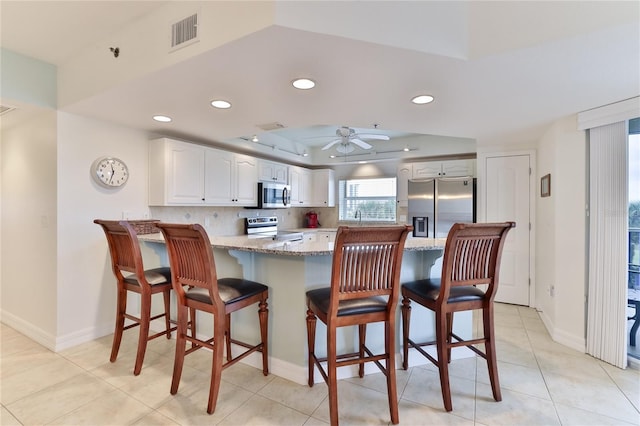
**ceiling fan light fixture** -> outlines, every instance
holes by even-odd
[[[354,151],[356,149],[355,148],[352,144],[348,143],[342,143],[336,147],[336,151],[337,151],[342,154],[348,154]]]
[[[292,81],[292,85],[296,88],[302,90],[306,90],[311,89],[315,87],[315,83],[313,80],[306,78],[300,78]]]
[[[155,115],[152,117],[154,121],[166,123],[172,121],[172,118],[164,115]]]
[[[422,105],[430,103],[434,101],[434,97],[430,95],[420,95],[413,97],[411,100],[411,102],[418,105]]]
[[[221,109],[227,109],[231,107],[231,103],[225,100],[213,100],[212,102],[211,100],[211,105],[216,108]]]

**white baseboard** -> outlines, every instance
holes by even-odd
[[[113,324],[104,324],[98,327],[91,327],[61,336],[56,336],[46,332],[40,328],[27,321],[8,312],[4,311],[0,311],[0,317],[2,322],[29,338],[54,352],[59,352],[63,350],[98,338],[113,332]]]
[[[578,351],[582,353],[586,353],[586,340],[584,337],[580,337],[564,332],[565,331],[555,329],[551,335],[553,340],[559,343],[569,347]]]
[[[557,330],[554,324],[544,311],[538,311],[539,314],[552,340],[582,353],[586,353],[586,338],[577,336],[565,332],[561,330]]]
[[[77,331],[60,336],[56,339],[56,346],[55,351],[58,352],[80,344],[88,342],[113,333],[113,323],[106,324],[106,323],[99,326],[85,328],[85,329]]]
[[[49,349],[55,352],[56,344],[56,336],[51,334],[13,314],[2,310],[4,311],[0,311],[1,322],[7,325],[36,342]]]
[[[572,334],[566,333],[561,330],[557,330],[551,318],[542,311],[538,311],[539,314],[549,335],[553,341],[582,353],[586,353],[587,342],[585,338]]]

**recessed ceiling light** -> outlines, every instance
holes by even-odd
[[[357,162],[360,164],[366,164],[367,162],[368,161],[361,160]]]
[[[259,140],[257,136],[258,135],[253,135],[253,138],[252,136],[251,141],[256,143],[260,141]]]
[[[411,102],[419,105],[426,104],[430,103],[434,101],[434,97],[430,95],[419,95],[412,98]]]
[[[407,147],[406,146],[403,150],[403,151],[408,152],[411,150]]]
[[[171,122],[172,120],[170,117],[162,115],[156,115],[152,117],[155,121],[162,122]]]
[[[231,103],[227,101],[223,100],[213,100],[212,102],[211,100],[211,105],[216,108],[223,109],[227,109],[231,107]]]
[[[336,158],[336,155],[330,155],[330,158]]]
[[[295,88],[303,90],[307,90],[312,88],[315,86],[315,82],[313,80],[305,78],[301,78],[293,81],[292,84]]]

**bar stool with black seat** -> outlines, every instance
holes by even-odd
[[[93,222],[103,227],[108,243],[112,265],[112,269],[117,281],[117,306],[116,321],[110,361],[116,361],[124,331],[134,327],[139,327],[138,347],[134,369],[134,375],[140,375],[147,346],[147,342],[163,335],[170,339],[172,331],[177,328],[170,325],[170,310],[171,274],[169,267],[162,267],[148,270],[144,270],[142,257],[136,229],[155,229],[149,232],[159,232],[154,226],[160,221],[155,220],[133,221],[114,221],[97,219]],[[127,313],[127,295],[129,291],[139,294],[141,300],[139,317]],[[157,315],[151,316],[152,295],[162,293],[164,305],[164,312]],[[149,336],[150,322],[163,317],[165,321],[165,330]],[[134,321],[125,327],[125,320]]]
[[[328,386],[331,425],[338,425],[337,367],[359,364],[359,376],[364,377],[364,363],[374,362],[386,376],[389,408],[393,425],[399,423],[395,363],[395,346],[396,310],[399,294],[400,271],[405,241],[411,226],[387,226],[381,227],[338,227],[333,255],[330,287],[307,291],[308,374],[308,383],[311,388],[314,384],[314,365],[318,368]],[[337,355],[336,328],[358,325],[359,337],[357,352]],[[385,337],[384,353],[374,355],[366,345],[366,324],[384,321]],[[318,357],[315,352],[315,331],[318,317],[327,327],[327,357]],[[324,361],[327,365],[325,370],[323,366]]]
[[[172,274],[172,283],[178,300],[177,315],[178,326],[171,394],[177,394],[185,356],[200,348],[205,347],[213,351],[212,368],[207,412],[211,415],[215,410],[220,384],[222,370],[232,365],[254,352],[262,352],[262,373],[268,376],[268,343],[267,336],[268,316],[267,301],[269,288],[261,283],[237,278],[218,278],[210,241],[203,227],[197,224],[170,224],[162,223],[157,225],[162,231],[167,247]],[[251,344],[231,338],[231,313],[257,303],[260,329],[260,343]],[[193,331],[191,336],[187,335],[188,321],[188,314],[191,309],[207,312],[213,315],[213,337],[206,340],[198,339]],[[231,357],[231,343],[246,348],[243,352],[235,357]],[[225,341],[227,348],[227,360],[223,363],[223,350]],[[187,341],[193,343],[189,350],[185,348]]]
[[[487,361],[493,396],[496,401],[501,401],[495,346],[494,325],[494,297],[498,287],[501,256],[507,234],[511,228],[516,227],[514,221],[503,223],[457,223],[452,226],[445,245],[441,278],[416,280],[402,284],[403,352],[403,369],[408,369],[408,351],[411,346],[439,368],[442,395],[446,411],[452,411],[452,404],[448,370],[452,347],[466,346]],[[415,343],[409,336],[411,300],[435,312],[436,334],[436,341]],[[464,340],[453,332],[453,322],[454,312],[482,309],[483,327],[483,337]],[[423,346],[437,345],[437,360],[422,348]],[[477,344],[484,344],[484,352],[477,348]],[[477,285],[486,285],[486,289],[479,289]]]

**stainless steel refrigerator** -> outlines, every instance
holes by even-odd
[[[475,201],[476,189],[475,179],[470,177],[457,177],[453,178],[439,178],[420,180],[408,180],[408,216],[409,224],[414,224],[414,228],[419,229],[424,227],[426,232],[414,232],[414,236],[423,236],[431,238],[446,238],[451,226],[457,222],[476,222],[476,205]]]

